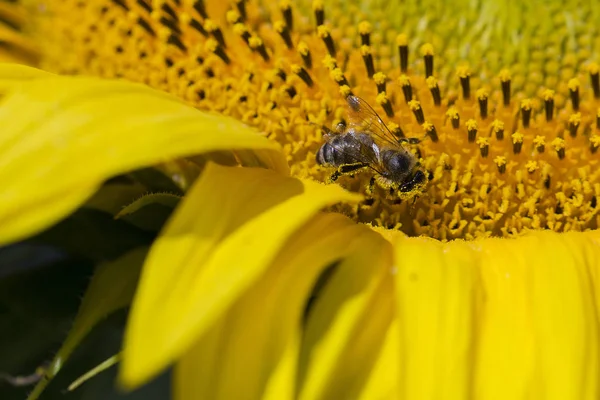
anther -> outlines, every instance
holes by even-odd
[[[467,129],[468,137],[468,141],[471,143],[475,142],[477,133],[478,131],[477,127],[477,123],[474,119],[470,119],[466,121],[465,125]]]
[[[457,72],[458,78],[459,76],[460,84],[462,89],[463,99],[467,100],[470,99],[470,73],[467,67],[460,67]]]
[[[400,70],[403,74],[407,72],[409,55],[408,50],[408,37],[404,34],[399,34],[396,39],[396,42],[398,46],[399,52],[400,66]]]
[[[161,6],[161,10],[165,12],[168,16],[169,15],[172,20],[178,20],[178,16],[173,9],[168,3],[164,2],[163,2]]]
[[[438,142],[439,138],[435,127],[432,123],[428,122],[426,122],[422,124],[422,126],[426,133],[426,135],[430,137],[433,142]]]
[[[412,86],[408,76],[404,75],[401,75],[398,79],[398,81],[402,89],[404,96],[405,100],[408,104],[412,99]]]
[[[289,28],[291,30],[293,30],[293,18],[291,5],[290,0],[282,0],[279,4],[279,6],[286,24]]]
[[[340,68],[336,68],[330,72],[330,75],[338,85],[343,86],[349,86],[349,84],[341,69]]]
[[[372,31],[372,25],[367,21],[363,21],[359,23],[358,28],[359,33],[361,38],[361,44],[364,46],[370,46],[370,35]]]
[[[313,85],[313,81],[312,79],[306,70],[301,66],[297,64],[293,64],[291,68],[293,72],[297,75],[306,83],[308,87],[312,87]]]
[[[392,122],[388,124],[388,127],[392,133],[395,137],[401,139],[405,138],[405,135],[403,131],[399,125],[395,123]]]
[[[205,45],[205,51],[214,53],[216,55],[223,60],[226,64],[230,64],[230,60],[229,58],[223,49],[215,39],[210,38],[206,40]]]
[[[367,74],[369,78],[373,78],[375,71],[371,47],[368,45],[362,45],[361,48],[361,52],[362,56],[367,72]]]
[[[156,36],[156,33],[149,23],[144,19],[141,17],[139,17],[136,22],[139,25],[147,32],[152,36]]]
[[[389,118],[393,118],[394,117],[394,113],[389,99],[387,96],[386,92],[382,92],[377,95],[376,100],[377,103],[382,106],[386,114]]]
[[[246,24],[242,23],[238,23],[233,26],[233,29],[234,33],[238,34],[247,45],[249,45],[249,42],[251,35]]]
[[[343,97],[347,99],[348,97],[353,95],[353,93],[348,85],[341,85],[339,91],[339,92]]]
[[[312,57],[308,46],[305,41],[304,43],[303,41],[298,44],[297,49],[297,50],[301,57],[303,61],[304,65],[307,69],[311,69],[312,67]]]
[[[506,166],[507,162],[506,157],[502,156],[498,156],[494,158],[494,163],[497,165],[498,171],[501,175],[502,174],[506,172]]]
[[[539,169],[539,164],[538,162],[534,160],[531,160],[526,163],[525,168],[529,174],[532,174]]]
[[[479,145],[481,157],[486,158],[489,154],[489,139],[484,137],[480,137],[476,139],[476,144]]]
[[[457,110],[455,107],[451,107],[447,110],[446,115],[449,119],[450,118],[453,129],[458,129],[460,124],[460,118]]]
[[[373,75],[373,78],[376,84],[378,93],[381,93],[386,91],[386,84],[387,76],[380,72],[378,72]]]
[[[497,140],[503,140],[504,136],[504,122],[501,121],[497,119],[496,119],[492,122],[491,129],[493,133],[494,133]]]
[[[424,59],[425,69],[425,74],[426,78],[431,76],[433,75],[434,63],[434,50],[432,45],[428,43],[426,43],[421,47],[421,51],[423,55]]]
[[[518,154],[521,152],[523,143],[524,136],[520,132],[516,131],[518,132],[514,132],[511,136],[513,144],[513,152],[514,154]]]
[[[249,39],[249,44],[252,49],[257,51],[263,59],[265,61],[269,61],[270,58],[267,52],[266,48],[262,39],[257,36],[251,36]]]
[[[552,121],[553,117],[554,107],[554,91],[548,89],[543,92],[544,104],[546,121],[548,122]]]
[[[318,35],[323,41],[325,44],[328,52],[331,57],[335,57],[336,53],[335,46],[329,30],[326,26],[322,25],[319,25],[317,29]]]
[[[563,138],[557,137],[551,143],[552,147],[554,148],[560,160],[564,159],[565,155],[565,142]]]
[[[193,3],[193,7],[200,16],[205,19],[208,18],[208,14],[207,16],[205,5],[203,0],[197,0]]]
[[[476,91],[476,96],[478,100],[480,112],[480,117],[485,120],[488,116],[488,94],[486,90],[484,89],[480,89]]]
[[[171,19],[164,16],[161,16],[158,22],[173,32],[181,36],[182,32],[176,21]]]
[[[600,99],[600,68],[597,63],[592,63],[588,66],[588,70],[590,74],[590,81],[594,94],[595,99]]]
[[[440,106],[441,104],[441,94],[438,83],[437,79],[432,76],[431,76],[426,79],[426,82],[429,88],[433,98],[434,104],[436,106]]]
[[[530,123],[531,119],[532,107],[532,103],[531,99],[525,99],[521,101],[520,111],[521,109],[522,123],[524,128],[529,128]]]
[[[285,43],[288,49],[292,49],[293,45],[291,36],[290,31],[286,25],[284,21],[277,21],[274,23],[274,27],[277,32],[278,32]]]
[[[337,68],[338,68],[336,59],[333,57],[329,55],[327,55],[322,59],[322,63],[330,72]]]
[[[569,80],[568,84],[570,95],[571,102],[572,104],[573,110],[577,111],[579,110],[580,100],[579,90],[580,84],[578,79],[574,78],[570,80]]]
[[[224,49],[226,47],[224,38],[223,34],[221,30],[212,20],[208,19],[207,18],[204,22],[203,26],[205,30],[213,36]]]
[[[575,138],[577,135],[577,131],[579,126],[581,122],[581,114],[580,112],[572,114],[569,118],[569,133],[571,137]]]
[[[544,153],[545,151],[545,137],[543,136],[538,135],[534,138],[533,143],[537,152],[540,153]]]
[[[238,10],[241,16],[242,20],[246,20],[247,19],[247,15],[246,8],[245,0],[235,0],[234,3],[235,1]]]
[[[312,5],[315,16],[316,24],[317,27],[322,26],[324,23],[325,16],[323,2],[322,0],[313,0],[313,1]]]
[[[234,25],[238,23],[242,23],[243,22],[242,18],[240,14],[237,10],[229,10],[226,14],[226,19],[229,24]]]
[[[176,34],[172,34],[168,37],[167,42],[168,43],[174,45],[184,52],[187,52],[187,47],[184,45],[179,37],[180,36],[174,35]]]
[[[509,69],[504,69],[500,71],[499,77],[501,82],[502,91],[503,95],[503,104],[506,108],[510,105],[511,97],[511,77]]]
[[[143,0],[137,0],[137,2],[136,3],[147,12],[150,13],[152,12],[152,8],[150,4]]]
[[[412,110],[416,119],[419,124],[423,124],[425,121],[424,114],[419,101],[415,100],[412,100],[408,102],[408,107]]]

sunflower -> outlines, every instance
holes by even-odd
[[[37,398],[84,338],[107,315],[130,305],[122,351],[97,370],[119,362],[119,386],[129,390],[138,388],[171,366],[174,399],[338,399],[597,398],[600,394],[599,310],[600,242],[600,84],[598,20],[600,7],[593,2],[424,1],[412,2],[304,1],[100,0],[27,0],[1,4],[0,14],[7,23],[5,57],[37,68],[5,64],[0,68],[2,177],[0,242],[9,245],[52,238],[58,244],[72,243],[73,232],[59,228],[83,212],[110,216],[111,228],[97,225],[95,240],[119,244],[118,250],[102,254],[70,333],[30,398]],[[362,122],[378,124],[415,158],[427,179],[427,186],[405,198],[381,184],[371,191],[372,169],[343,175],[332,183],[332,169],[317,164],[316,156],[330,129],[349,124],[348,96],[357,96],[374,109]],[[88,246],[74,248],[89,258]]]

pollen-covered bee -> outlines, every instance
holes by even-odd
[[[419,195],[427,185],[428,179],[414,154],[403,146],[404,142],[415,143],[419,139],[397,139],[384,123],[377,113],[364,100],[350,94],[347,98],[348,110],[348,122],[347,126],[338,127],[337,133],[329,132],[326,136],[326,141],[319,149],[316,154],[316,160],[319,165],[336,168],[335,172],[329,178],[330,183],[336,180],[341,176],[354,174],[362,170],[371,169],[374,173],[367,188],[367,194],[372,194],[375,184],[393,194],[395,191],[400,199],[408,199]]]

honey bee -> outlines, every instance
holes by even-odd
[[[347,97],[348,113],[348,125],[337,126],[336,133],[329,131],[326,135],[326,141],[319,149],[316,154],[316,160],[319,165],[337,168],[329,178],[329,182],[333,182],[343,175],[352,175],[364,170],[370,170],[374,173],[367,188],[367,194],[372,195],[375,185],[389,191],[391,196],[395,192],[401,200],[413,198],[421,194],[428,182],[428,178],[415,155],[402,145],[406,143],[413,144],[420,142],[418,138],[404,139],[399,139],[395,137],[376,112],[367,102],[356,96],[351,95]]]

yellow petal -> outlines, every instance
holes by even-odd
[[[351,253],[352,265],[362,266],[370,251],[377,251],[387,244],[376,234],[338,215],[318,215],[289,238],[285,246],[260,280],[250,287],[210,329],[178,363],[175,372],[175,398],[180,400],[193,398],[222,399],[295,399],[296,370],[300,348],[303,313],[312,289],[321,273],[328,266]],[[341,273],[343,282],[353,279],[347,275],[356,271],[345,262],[336,269],[335,276]],[[357,289],[351,284],[348,290]]]
[[[133,169],[154,164],[167,159],[211,151],[230,149],[254,149],[264,163],[285,173],[287,166],[275,143],[260,136],[250,127],[227,117],[203,113],[166,94],[141,85],[126,82],[77,77],[41,77],[20,84],[7,94],[0,105],[0,122],[3,128],[0,138],[0,180],[4,184],[0,196],[0,243],[11,242],[40,231],[69,213],[90,196],[106,178]]]
[[[532,398],[557,399],[594,399],[600,394],[599,382],[598,279],[600,268],[600,234],[596,232],[559,234],[539,232],[514,240],[489,239],[472,242],[457,241],[443,244],[432,240],[409,238],[396,239],[397,287],[397,315],[399,319],[399,397],[406,399],[527,399]]]
[[[302,354],[300,360],[300,399],[354,399],[359,397],[367,378],[374,367],[386,337],[386,333],[394,319],[392,261],[391,247],[381,237],[379,241],[362,239],[355,242],[357,252],[340,264],[337,270],[318,297],[307,321],[304,336]]]
[[[154,245],[145,266],[133,306],[126,335],[121,380],[126,387],[133,387],[142,383],[183,355],[255,282],[259,280],[289,237],[321,208],[342,201],[356,201],[361,198],[334,185],[326,186],[318,183],[288,178],[264,169],[225,167],[209,164],[201,177],[181,203],[161,235]]]

